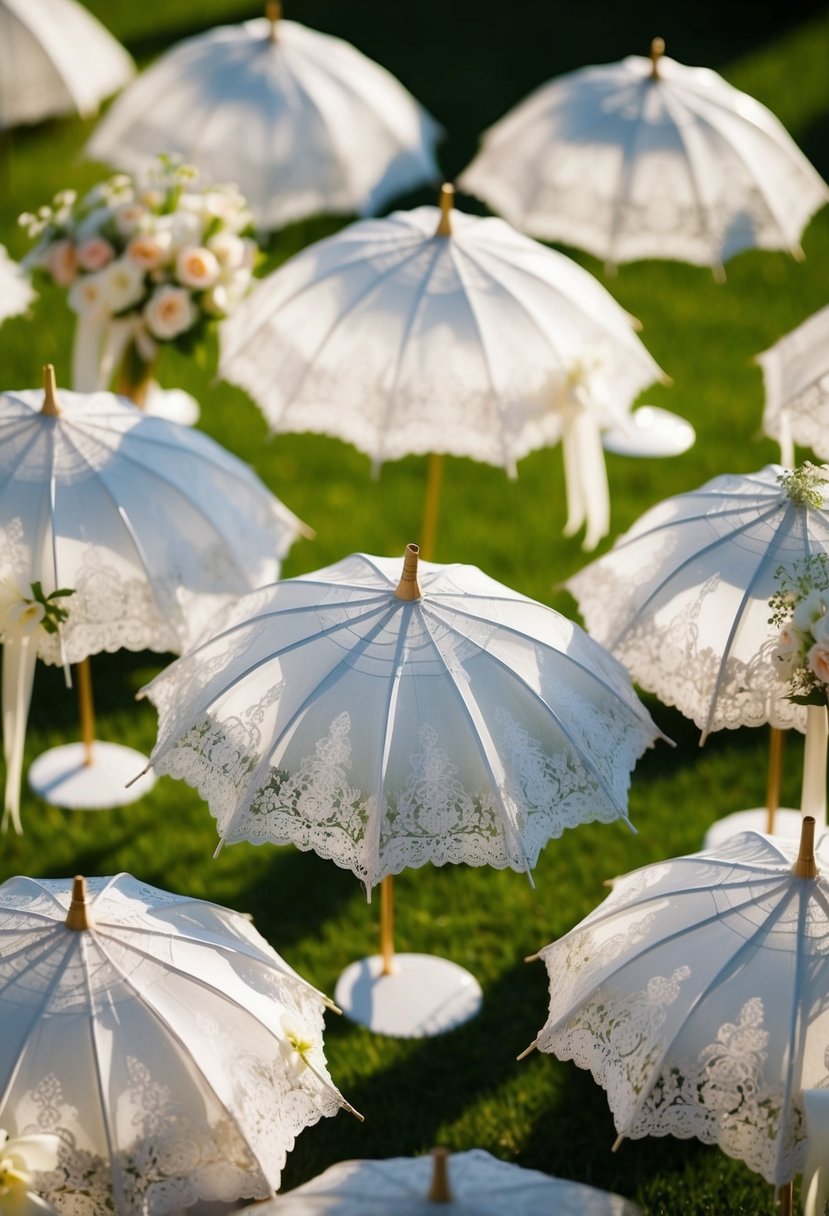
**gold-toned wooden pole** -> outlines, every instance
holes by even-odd
[[[811,816],[804,816],[802,820],[799,853],[792,869],[792,875],[798,878],[815,879],[819,872],[817,868],[814,851],[815,819]]]
[[[270,30],[269,37],[272,42],[277,42],[277,26],[282,17],[282,5],[281,0],[267,0],[265,11],[266,17],[270,23]]]
[[[41,411],[42,415],[54,417],[61,413],[56,393],[56,382],[54,366],[50,363],[43,366],[44,394],[44,399]]]
[[[794,1209],[793,1202],[793,1181],[780,1187],[778,1193],[781,1216],[793,1216]]]
[[[72,898],[65,922],[67,927],[75,931],[89,930],[94,926],[89,914],[88,899],[85,878],[79,875],[73,879]]]
[[[78,699],[82,741],[84,748],[84,765],[88,767],[94,763],[94,754],[93,747],[95,734],[94,715],[94,708],[89,658],[87,656],[75,667],[78,685]]]
[[[782,768],[783,747],[785,739],[785,731],[777,728],[770,728],[769,755],[766,796],[767,819],[766,824],[766,833],[770,835],[774,832],[775,817],[780,804],[780,792]]]
[[[394,893],[393,878],[390,874],[381,881],[380,932],[380,946],[382,962],[381,974],[386,975],[393,975],[394,939]]]
[[[435,549],[443,469],[443,455],[438,453],[431,453],[428,458],[428,468],[420,551],[425,560],[433,560]]]
[[[659,62],[665,51],[665,41],[660,37],[655,37],[652,41],[650,50],[651,68],[651,79],[660,79]]]
[[[445,1148],[437,1147],[432,1150],[433,1169],[430,1186],[427,1198],[429,1202],[439,1204],[448,1204],[454,1202],[449,1182],[448,1161],[449,1153]]]
[[[455,196],[454,186],[449,183],[442,183],[439,199],[440,217],[435,236],[448,237],[452,235],[451,214]]]

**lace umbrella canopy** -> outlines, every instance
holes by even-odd
[[[323,1009],[331,1003],[282,960],[244,916],[211,903],[168,893],[121,875],[85,881],[12,878],[0,886],[0,933],[3,943],[0,1000],[0,1122],[14,1134],[56,1133],[61,1140],[57,1168],[38,1177],[38,1190],[59,1212],[127,1216],[167,1216],[199,1201],[272,1196],[298,1133],[346,1104],[328,1075],[323,1048]]]
[[[714,850],[650,865],[617,880],[609,897],[567,935],[540,951],[551,982],[549,1016],[536,1041],[537,1047],[589,1070],[605,1090],[619,1136],[671,1135],[713,1143],[779,1187],[803,1170],[808,1142],[803,1117],[802,1090],[829,1085],[829,880],[829,849],[823,836],[815,867],[812,820],[806,820],[799,853],[797,841],[775,841],[755,833],[741,833]]]
[[[0,245],[0,322],[8,318],[25,312],[35,295],[28,278],[16,263],[10,259],[4,247]]]
[[[86,148],[87,155],[131,172],[141,172],[162,152],[181,155],[211,181],[236,183],[246,199],[258,227],[267,231],[320,212],[375,213],[395,196],[439,177],[433,151],[441,129],[394,77],[347,42],[288,20],[277,20],[281,5],[268,4],[269,17],[214,29],[179,43],[143,72],[107,113]]]
[[[763,372],[766,398],[763,419],[763,432],[779,441],[781,449],[781,463],[790,466],[794,463],[794,445],[799,444],[809,448],[823,459],[829,458],[829,339],[829,305],[811,316],[799,326],[757,357]]]
[[[513,476],[517,460],[539,447],[563,440],[568,492],[568,533],[587,523],[586,546],[593,547],[609,527],[609,499],[599,428],[627,419],[633,398],[662,374],[634,332],[631,319],[593,276],[569,259],[523,236],[498,219],[469,216],[452,210],[452,187],[444,187],[440,209],[430,206],[357,223],[301,252],[258,284],[221,328],[220,374],[247,390],[261,407],[272,430],[324,433],[349,441],[379,464],[411,454],[442,453],[468,457],[504,468]]]
[[[36,657],[53,664],[79,663],[91,654],[123,648],[178,653],[193,643],[212,615],[236,596],[279,577],[281,560],[304,525],[272,495],[247,466],[204,435],[141,413],[132,404],[109,393],[79,394],[63,390],[58,403],[49,369],[46,394],[34,390],[0,394],[0,629],[4,642],[3,682],[4,738],[7,759],[6,808],[16,826],[23,739]],[[36,613],[37,584],[46,600],[56,591],[72,591],[60,601],[68,616],[57,628],[37,627],[24,634],[12,624],[27,603]]]
[[[101,102],[126,84],[136,70],[131,57],[88,10],[74,0],[0,0],[0,128],[39,122],[52,116],[73,113],[88,117],[96,113]]]
[[[747,248],[785,249],[800,256],[799,239],[808,219],[829,200],[829,189],[771,111],[709,69],[689,67],[663,55],[663,40],[655,38],[650,58],[632,55],[618,63],[582,68],[543,85],[485,133],[480,151],[458,180],[461,188],[481,198],[520,229],[540,238],[582,247],[612,265],[643,258],[672,258],[721,270],[723,261]]]
[[[315,1178],[259,1207],[243,1209],[250,1216],[386,1216],[435,1216],[443,1205],[455,1216],[538,1216],[542,1211],[560,1216],[642,1216],[638,1207],[621,1196],[500,1160],[480,1148],[450,1155],[443,1150],[434,1150],[431,1162],[428,1156],[339,1162]]]

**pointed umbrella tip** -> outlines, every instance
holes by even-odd
[[[418,578],[418,565],[420,549],[417,544],[411,543],[406,546],[403,563],[403,568],[400,580],[394,594],[399,598],[406,601],[412,601],[420,599],[422,594]]]
[[[86,881],[82,875],[76,875],[73,881],[71,903],[67,915],[65,923],[68,928],[78,931],[92,929],[92,922],[89,915]]]
[[[815,826],[815,819],[811,816],[804,816],[802,820],[800,844],[797,858],[792,869],[793,876],[799,878],[813,879],[818,877],[819,872],[816,864],[814,848]]]
[[[650,51],[650,56],[652,65],[651,72],[651,78],[656,79],[660,78],[659,65],[659,61],[665,52],[665,40],[658,36],[652,39]]]
[[[55,370],[53,364],[49,363],[44,365],[43,371],[44,393],[44,399],[41,413],[47,416],[56,416],[60,414],[60,409],[57,396]]]
[[[448,1160],[450,1155],[447,1149],[441,1147],[437,1147],[432,1150],[433,1169],[428,1196],[428,1202],[447,1204],[452,1203],[453,1199],[449,1183]]]
[[[452,235],[451,213],[454,203],[455,190],[453,184],[445,182],[441,186],[439,202],[440,210],[440,219],[435,234],[437,236],[447,237]]]

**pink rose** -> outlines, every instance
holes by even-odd
[[[80,244],[77,249],[77,259],[79,264],[84,270],[93,272],[101,269],[111,261],[115,254],[115,250],[109,241],[99,236],[92,236]]]
[[[195,290],[206,290],[215,284],[219,276],[220,266],[217,257],[209,249],[199,246],[188,246],[180,250],[176,260],[176,276],[181,283]]]
[[[150,234],[137,235],[130,240],[126,248],[127,256],[137,265],[147,272],[157,269],[166,261],[169,254],[170,246],[169,234],[165,233],[161,236]]]
[[[186,289],[165,284],[156,290],[144,309],[144,320],[151,334],[156,338],[162,340],[171,340],[188,329],[195,323],[197,316],[190,293]]]
[[[49,246],[46,257],[46,268],[58,286],[65,288],[70,286],[74,280],[77,272],[77,257],[75,247],[72,241],[68,239],[62,239]]]

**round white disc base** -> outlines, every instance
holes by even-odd
[[[180,389],[164,389],[153,381],[148,391],[143,411],[149,415],[162,418],[186,426],[193,426],[198,422],[200,415],[200,406],[192,395]]]
[[[765,806],[732,813],[715,822],[708,830],[705,836],[703,847],[707,849],[718,846],[737,833],[745,831],[754,831],[766,836],[768,812]],[[799,839],[801,832],[801,811],[788,808],[780,808],[775,812],[773,837],[779,837]]]
[[[629,424],[608,429],[602,436],[602,444],[605,450],[616,454],[637,457],[666,457],[683,454],[695,443],[696,435],[693,426],[685,419],[660,407],[644,405],[632,412]]]
[[[482,1001],[482,991],[476,979],[468,971],[448,960],[428,954],[404,953],[393,956],[394,974],[382,975],[382,957],[377,955],[360,960],[348,966],[338,978],[334,1000],[349,1018],[376,1033],[403,1038],[431,1037],[448,1031],[468,1021],[479,1011]]]
[[[101,810],[132,803],[149,791],[155,783],[155,774],[149,771],[129,787],[125,788],[147,765],[149,759],[137,750],[117,744],[95,740],[93,747],[93,763],[88,766],[84,764],[85,749],[83,743],[78,742],[51,749],[38,757],[28,769],[28,781],[34,791],[52,805],[73,810]]]

